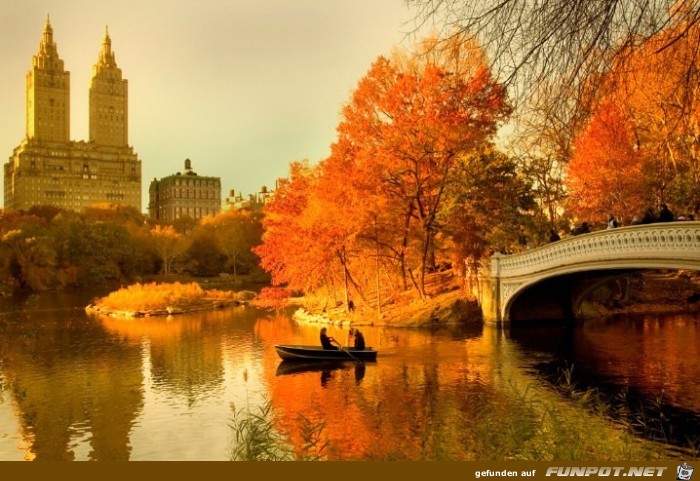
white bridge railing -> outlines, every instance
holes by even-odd
[[[572,264],[583,264],[610,260],[618,261],[623,259],[629,261],[640,260],[643,265],[645,259],[684,261],[700,264],[700,222],[692,221],[677,222],[630,226],[604,230],[572,237],[530,250],[511,255],[496,255],[491,258],[491,274],[501,279],[531,275]]]

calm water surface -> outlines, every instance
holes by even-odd
[[[81,307],[91,300],[86,296],[62,294],[4,301],[0,318],[0,460],[228,460],[235,441],[232,416],[239,409],[257,410],[269,402],[277,431],[298,451],[303,443],[302,418],[321,426],[327,459],[367,460],[372,459],[647,459],[654,456],[694,459],[698,452],[685,449],[697,442],[700,423],[700,319],[696,316],[651,316],[605,319],[567,328],[551,325],[504,331],[480,326],[426,330],[363,328],[367,344],[381,351],[376,363],[358,364],[351,362],[319,366],[283,365],[274,351],[274,343],[317,344],[319,327],[295,324],[288,316],[243,307],[164,319],[121,320],[86,316]],[[594,389],[601,402],[582,402],[576,393]],[[345,340],[346,330],[329,327],[330,335]],[[569,375],[567,384],[556,382]]]

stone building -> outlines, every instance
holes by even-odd
[[[4,166],[4,207],[24,210],[36,205],[51,205],[70,210],[81,210],[95,203],[110,203],[132,206],[141,211],[141,162],[128,142],[128,85],[116,63],[108,31],[104,36],[97,63],[93,66],[89,97],[89,141],[70,141],[70,72],[64,70],[64,62],[59,57],[50,22],[47,18],[38,52],[32,59],[32,66],[26,76],[26,132],[25,137]]]
[[[185,173],[179,172],[159,180],[155,178],[151,183],[149,189],[149,217],[154,220],[165,222],[170,222],[183,217],[189,217],[195,219],[200,219],[205,216],[218,214],[221,209],[221,182],[219,177],[200,176],[192,170],[190,159],[185,159]]]

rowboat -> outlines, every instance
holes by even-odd
[[[295,345],[274,345],[279,356],[284,360],[300,360],[307,361],[316,360],[320,361],[327,360],[353,360],[372,361],[376,360],[377,355],[377,351],[370,347],[360,350],[349,347],[345,347],[341,349],[325,349],[321,346]]]

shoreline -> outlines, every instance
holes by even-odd
[[[86,313],[103,315],[116,318],[164,317],[198,311],[223,309],[228,307],[245,306],[249,304],[248,301],[232,300],[209,300],[188,306],[170,306],[160,309],[144,309],[122,310],[102,308],[91,304],[85,307]]]
[[[461,290],[452,290],[434,296],[425,301],[415,300],[400,304],[392,304],[384,307],[381,313],[377,313],[376,309],[370,309],[366,307],[359,307],[350,313],[343,307],[338,307],[322,309],[310,307],[307,303],[301,303],[291,317],[296,321],[303,324],[322,324],[343,327],[374,326],[374,327],[421,328],[476,323],[481,322],[481,311],[477,303]]]
[[[347,312],[343,306],[323,309],[311,307],[309,301],[296,302],[297,308],[292,316],[295,321],[304,324],[322,324],[343,327],[365,326],[422,328],[460,324],[483,323],[482,314],[478,303],[461,289],[438,293],[426,301],[415,300],[389,306],[378,316],[376,310],[361,307],[352,312]],[[692,273],[656,271],[639,275],[634,284],[632,291],[625,300],[609,291],[606,299],[593,300],[587,303],[588,308],[583,319],[603,318],[623,314],[700,314],[700,274]]]

